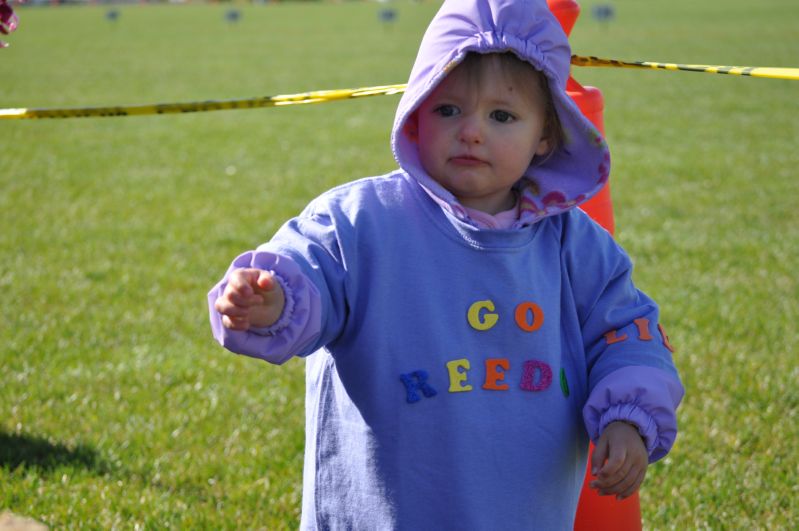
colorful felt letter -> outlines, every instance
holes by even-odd
[[[505,371],[509,370],[509,359],[488,359],[485,361],[486,373],[485,382],[482,388],[488,390],[509,390],[509,385],[505,383],[501,384],[497,382],[503,381],[505,376]],[[503,370],[499,370],[500,366]]]
[[[473,303],[468,310],[467,317],[469,324],[475,329],[481,331],[489,330],[491,328],[498,322],[499,316],[495,313],[490,313],[495,311],[495,305],[490,299]],[[486,312],[481,315],[481,310],[487,310]]]
[[[470,363],[468,359],[459,359],[447,362],[447,367],[449,374],[450,382],[449,391],[450,393],[472,391],[472,386],[465,383],[468,375],[467,372],[470,368]]]
[[[523,302],[516,307],[515,314],[515,319],[518,326],[523,330],[527,332],[532,332],[537,330],[543,325],[544,315],[542,309],[536,304],[532,302]],[[528,314],[532,313],[532,321],[528,321]]]
[[[520,386],[523,390],[532,391],[541,391],[547,389],[551,384],[553,375],[552,370],[548,364],[539,360],[529,360],[524,362],[523,367],[523,372]],[[536,382],[536,374],[540,375]]]
[[[617,330],[613,330],[605,334],[606,344],[609,345],[625,341],[629,337],[625,334],[620,335],[622,336],[617,336]]]
[[[674,353],[676,351],[675,350],[671,344],[670,345],[669,339],[662,325],[659,323],[658,325],[658,329],[662,336],[663,344],[670,352]]]
[[[649,341],[653,339],[653,338],[649,330],[649,319],[643,318],[633,320],[638,329],[639,340],[645,341]]]
[[[428,377],[428,373],[422,370],[418,370],[411,373],[403,374],[400,375],[400,379],[405,386],[407,402],[412,403],[418,402],[421,398],[419,395],[418,391],[421,391],[424,396],[429,398],[436,395],[438,392],[427,383]]]

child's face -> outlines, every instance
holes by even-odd
[[[493,214],[511,208],[516,203],[511,189],[529,167],[534,155],[545,155],[549,148],[547,140],[542,138],[545,124],[545,100],[539,89],[535,71],[530,70],[530,82],[520,86],[497,66],[487,65],[479,70],[475,81],[456,68],[444,79],[419,107],[416,115],[417,137],[421,163],[428,174],[457,198],[465,206]]]

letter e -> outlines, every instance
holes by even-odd
[[[447,367],[450,379],[449,393],[472,391],[472,386],[465,383],[468,375],[467,372],[470,368],[470,363],[468,359],[460,359],[447,362]]]
[[[485,361],[486,369],[486,375],[485,382],[482,388],[488,390],[509,390],[509,385],[505,383],[501,384],[496,383],[505,379],[505,371],[509,370],[509,359],[488,359]],[[497,370],[500,366],[503,370]]]

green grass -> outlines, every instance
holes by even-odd
[[[204,296],[235,255],[263,241],[318,193],[340,182],[393,169],[388,137],[397,96],[302,107],[136,118],[0,122],[0,287],[3,292],[0,332],[0,507],[38,519],[54,527],[296,528],[299,516],[303,437],[303,363],[295,360],[280,368],[225,353],[210,338]],[[688,393],[680,411],[681,433],[671,456],[651,468],[640,499],[646,528],[795,528],[799,522],[799,459],[794,445],[799,436],[799,286],[795,267],[799,264],[799,150],[799,83],[704,74],[582,68],[574,72],[579,81],[602,88],[606,103],[605,122],[614,162],[612,181],[618,238],[635,259],[637,283],[659,301]],[[80,106],[235,98],[406,81],[419,39],[437,4],[399,3],[395,28],[378,24],[378,3],[315,4],[239,6],[243,18],[235,26],[224,21],[225,6],[126,6],[115,24],[104,19],[107,7],[20,8],[21,27],[8,38],[13,47],[0,51],[0,107]],[[605,26],[591,19],[591,3],[586,1],[572,37],[574,52],[622,59],[766,66],[799,66],[799,6],[793,0],[615,1],[616,20]]]

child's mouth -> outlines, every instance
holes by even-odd
[[[470,155],[460,155],[451,158],[449,161],[457,165],[468,166],[477,166],[486,164],[488,163],[481,159],[474,157]]]

